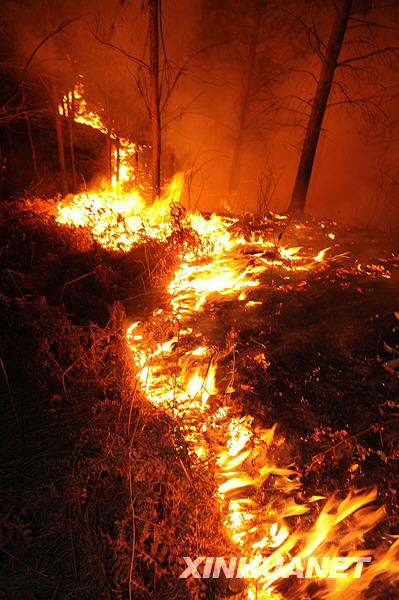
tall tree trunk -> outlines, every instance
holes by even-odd
[[[159,81],[159,6],[160,0],[148,0],[149,10],[149,25],[150,47],[150,105],[152,128],[152,177],[153,199],[160,195],[161,179],[161,129],[160,106]]]
[[[77,185],[76,170],[75,162],[74,139],[74,127],[75,105],[75,99],[74,90],[73,88],[68,97],[68,118],[69,138],[70,154],[72,175],[73,187],[73,191],[76,192]]]
[[[117,135],[115,145],[116,143],[116,156],[115,175],[116,183],[119,183],[120,177],[120,142],[119,135],[118,137]]]
[[[300,213],[304,211],[311,176],[321,128],[336,69],[341,48],[350,15],[353,0],[336,0],[336,14],[327,49],[325,61],[322,65],[318,83],[306,132],[295,182],[288,211],[292,213]]]
[[[58,160],[61,176],[61,180],[62,192],[65,196],[68,190],[65,159],[65,150],[61,119],[58,108],[58,97],[55,83],[54,76],[51,76],[51,84],[53,100],[53,105],[54,123],[56,135],[57,144]]]
[[[109,128],[107,128],[106,139],[106,174],[107,186],[111,189],[113,181],[112,158],[112,143],[111,136]]]
[[[57,145],[58,162],[61,178],[61,190],[65,196],[68,192],[68,182],[65,155],[65,147],[63,126],[58,107],[59,102],[59,98],[56,71],[54,67],[54,62],[50,61],[49,65],[50,71],[50,81],[53,103],[53,114]],[[51,23],[50,6],[50,0],[45,0],[47,25],[50,32],[53,28]],[[52,58],[56,55],[53,38],[51,37],[48,42]]]
[[[2,202],[8,198],[7,183],[7,160],[3,153],[1,146],[0,147],[0,202]]]
[[[109,126],[107,126],[106,139],[106,181],[108,189],[112,188],[113,182],[113,159],[112,155],[113,149],[111,133]]]
[[[112,154],[113,150],[112,139],[111,135],[112,129],[111,117],[110,108],[109,89],[107,85],[106,94],[106,125],[107,129],[106,138],[106,168],[108,185],[111,189],[113,182],[113,174],[114,176],[113,167],[113,159]]]
[[[240,180],[245,131],[247,124],[251,90],[256,59],[256,54],[259,38],[263,9],[263,0],[256,3],[254,15],[254,24],[249,43],[247,64],[244,67],[244,73],[242,81],[242,92],[239,111],[237,127],[237,131],[234,144],[229,180],[229,196],[233,197],[237,192]]]
[[[22,103],[27,130],[30,145],[32,160],[33,167],[34,179],[38,179],[38,169],[37,156],[34,142],[33,135],[29,113],[27,109],[26,102],[25,87],[22,81],[21,87],[21,91]]]

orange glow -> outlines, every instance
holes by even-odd
[[[112,170],[111,179],[112,186],[134,182],[136,174],[135,171],[135,156],[142,148],[123,137],[117,136],[115,132],[111,130],[111,127],[106,125],[104,112],[102,109],[101,114],[93,110],[89,110],[84,94],[84,87],[82,83],[75,85],[74,90],[65,95],[58,107],[59,114],[68,118],[73,105],[73,120],[77,123],[86,125],[106,135],[108,135],[113,144],[111,154],[111,166]]]
[[[384,509],[369,506],[376,498],[376,491],[347,494],[345,499],[330,498],[321,506],[315,522],[292,529],[293,518],[309,512],[311,503],[321,502],[321,497],[312,498],[305,504],[296,503],[300,483],[294,466],[280,466],[272,456],[277,447],[284,445],[284,438],[275,434],[276,426],[261,430],[250,416],[241,414],[231,401],[230,394],[234,387],[234,373],[228,386],[222,387],[218,375],[218,354],[202,333],[201,322],[207,303],[230,299],[238,304],[262,285],[262,278],[276,265],[289,277],[290,273],[321,268],[329,247],[314,256],[303,251],[301,247],[276,247],[272,241],[253,235],[249,240],[232,228],[236,220],[212,214],[208,219],[197,212],[183,216],[183,223],[197,234],[200,241],[197,248],[180,250],[179,263],[167,288],[169,301],[166,307],[155,311],[147,322],[135,322],[127,329],[126,338],[136,369],[141,392],[153,403],[178,418],[194,460],[213,459],[218,489],[214,497],[222,513],[227,534],[243,555],[251,558],[243,569],[244,576],[256,575],[256,580],[248,579],[247,600],[277,600],[283,598],[276,589],[281,576],[265,571],[262,562],[265,557],[286,562],[294,555],[304,558],[311,556],[363,556],[362,541],[364,534],[384,518]],[[58,206],[58,222],[89,229],[94,238],[106,248],[126,252],[148,237],[163,242],[174,231],[170,216],[171,203],[180,201],[185,178],[179,173],[155,203],[148,206],[137,190],[125,194],[117,185],[112,190],[84,193],[68,198]],[[377,575],[383,572],[388,581],[398,569],[398,542],[394,542],[383,556],[377,551],[375,555],[378,559],[368,566],[362,578],[324,579],[320,598],[330,600],[358,600]],[[84,99],[80,98],[79,119],[92,119],[101,131],[102,121],[86,112]],[[258,365],[266,369],[269,364],[263,352],[254,357]],[[248,300],[246,310],[259,305],[258,301]],[[234,351],[234,340],[227,350]],[[275,505],[271,497],[279,497]]]

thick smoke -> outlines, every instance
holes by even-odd
[[[165,174],[182,168],[189,173],[189,204],[206,210],[229,209],[238,212],[265,210],[282,211],[287,208],[296,172],[301,144],[320,63],[315,51],[310,47],[306,27],[315,23],[321,39],[327,41],[332,19],[331,2],[271,2],[232,0],[164,0],[162,7],[161,64]],[[81,17],[46,42],[35,56],[26,77],[28,81],[39,76],[46,80],[56,79],[58,92],[64,91],[78,80],[84,81],[89,101],[96,107],[103,107],[108,119],[121,134],[143,143],[150,142],[146,74],[139,61],[148,62],[148,28],[145,2],[116,0],[50,1],[34,0],[24,1],[9,0],[3,3],[3,45],[11,55],[6,60],[20,73],[37,44],[51,31],[74,17]],[[340,67],[325,120],[313,172],[308,205],[309,213],[361,226],[376,226],[393,231],[399,224],[399,206],[397,202],[397,110],[395,106],[393,53],[352,64],[362,68]],[[395,9],[355,12],[342,54],[343,59],[378,47],[399,45]],[[240,159],[241,167],[235,190],[231,189],[231,169],[249,63],[250,45],[260,4],[262,10]],[[360,29],[361,21],[366,18],[381,25]]]

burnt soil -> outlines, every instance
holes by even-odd
[[[173,249],[153,243],[122,256],[99,248],[90,237],[55,224],[52,218],[20,203],[2,206],[0,227],[1,419],[0,448],[0,598],[5,600],[129,598],[128,575],[134,562],[133,598],[193,598],[195,593],[175,584],[182,555],[216,554],[224,540],[214,534],[220,524],[216,513],[206,521],[197,515],[211,514],[212,482],[200,468],[191,465],[177,426],[144,402],[132,408],[133,373],[129,369],[123,336],[127,323],[144,316],[162,302],[163,281],[167,281],[173,262]],[[289,275],[277,264],[262,278],[262,285],[249,296],[260,304],[248,310],[238,302],[208,302],[206,327],[210,342],[231,331],[236,335],[236,372],[234,401],[265,427],[276,423],[286,439],[287,458],[298,466],[308,495],[375,486],[390,515],[376,535],[398,534],[399,380],[394,361],[399,355],[399,322],[398,249],[389,237],[376,232],[352,230],[326,223],[322,226],[334,232],[336,238],[327,245],[319,224],[308,222],[305,226],[284,228],[277,222],[262,227],[279,244],[300,246],[317,251],[330,244],[330,255],[349,253],[312,271]],[[132,534],[132,513],[138,521]],[[249,222],[242,227],[249,231],[255,227]]]

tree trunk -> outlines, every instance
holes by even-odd
[[[112,126],[110,112],[110,108],[109,89],[107,85],[106,94],[106,130],[107,128],[106,137],[106,173],[107,183],[110,189],[112,187],[114,174],[113,167],[113,157],[112,153],[113,151],[112,136],[111,138]],[[109,80],[107,76],[107,81]]]
[[[30,146],[32,159],[34,180],[38,178],[38,169],[37,156],[33,136],[30,118],[29,113],[27,109],[24,83],[21,83],[21,91],[22,103],[27,130]]]
[[[65,155],[64,139],[63,137],[62,124],[60,116],[58,109],[58,99],[55,82],[53,76],[51,76],[51,84],[53,99],[53,105],[54,123],[55,127],[57,144],[58,160],[61,175],[61,179],[62,193],[66,196],[68,189],[66,172]]]
[[[315,97],[312,104],[312,108],[306,132],[295,182],[288,211],[292,213],[302,213],[304,210],[311,176],[321,128],[336,69],[341,47],[345,34],[352,6],[353,0],[336,0],[336,14],[327,49],[325,61],[322,65]]]
[[[152,129],[152,177],[153,199],[160,195],[161,179],[161,128],[160,109],[159,86],[159,4],[160,0],[148,0],[149,10],[150,57],[150,106]]]
[[[63,126],[58,107],[59,101],[59,97],[56,72],[54,66],[54,62],[49,62],[50,74],[50,81],[53,103],[53,114],[57,145],[58,162],[61,176],[61,190],[65,196],[68,192],[68,182],[65,155],[65,147]],[[51,31],[53,28],[51,23],[50,8],[50,2],[48,0],[45,2],[46,10],[46,17],[48,29]],[[56,55],[54,47],[54,42],[53,38],[49,38],[49,44],[50,52],[52,57]]]
[[[69,144],[71,164],[72,176],[73,187],[73,191],[76,192],[77,186],[77,182],[75,161],[74,140],[74,128],[75,106],[75,99],[74,90],[73,88],[68,97],[68,118],[69,140]]]
[[[115,179],[117,184],[119,183],[120,177],[120,140],[118,136],[117,135],[115,144],[116,146],[116,156],[115,175]]]
[[[248,110],[250,102],[250,97],[258,43],[263,9],[263,2],[257,2],[254,17],[254,24],[249,43],[247,64],[244,67],[244,72],[242,84],[242,92],[238,119],[237,128],[237,132],[234,144],[232,161],[231,163],[229,181],[229,196],[234,197],[237,192],[240,180],[245,132],[248,118]]]

